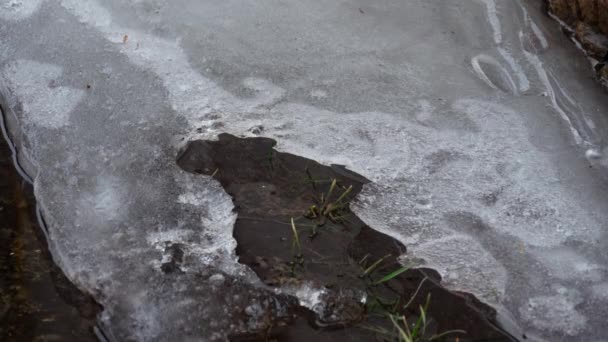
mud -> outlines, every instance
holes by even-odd
[[[356,341],[383,340],[389,337],[370,331],[370,327],[394,330],[386,315],[387,311],[407,317],[410,322],[415,322],[420,314],[419,308],[430,297],[427,313],[427,337],[443,332],[458,329],[466,332],[450,334],[443,340],[476,341],[517,341],[497,326],[495,310],[482,303],[471,294],[449,291],[442,287],[440,276],[434,270],[413,267],[386,282],[378,283],[383,277],[401,268],[398,257],[407,252],[406,247],[396,240],[369,227],[349,210],[348,206],[369,180],[338,165],[327,166],[292,154],[279,152],[274,149],[276,141],[265,138],[240,138],[227,134],[221,134],[218,141],[192,141],[178,157],[178,165],[187,171],[215,177],[232,197],[238,217],[234,229],[239,261],[251,267],[267,286],[285,292],[304,285],[323,290],[321,303],[312,308],[315,313],[301,307],[295,309],[299,318],[279,330],[271,329],[255,336],[236,336],[233,340],[257,340],[308,341],[312,339],[324,341],[351,340]]]
[[[52,260],[48,250],[44,234],[37,222],[35,210],[35,203],[32,188],[18,176],[12,164],[10,151],[4,140],[0,137],[0,341],[96,341],[93,329],[100,307],[88,296],[84,294],[71,284]]]

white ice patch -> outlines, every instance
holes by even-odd
[[[539,41],[543,49],[547,49],[549,46],[548,42],[546,38],[538,26],[534,21],[530,20],[530,24],[533,32]]]
[[[180,243],[186,246],[187,255],[195,256],[202,264],[211,265],[219,268],[229,274],[239,274],[244,271],[244,267],[236,262],[234,251],[236,247],[236,242],[232,234],[234,224],[236,220],[236,215],[233,211],[234,206],[230,197],[224,192],[219,190],[219,184],[209,178],[206,182],[201,182],[201,178],[181,171],[177,178],[178,182],[184,186],[183,192],[177,197],[177,202],[185,206],[186,210],[201,210],[205,208],[213,208],[209,210],[204,210],[200,217],[200,225],[195,231],[191,231],[184,227],[176,229],[163,229],[149,234],[147,240],[158,248],[163,242]]]
[[[585,156],[588,160],[589,162],[593,164],[597,164],[601,165],[605,167],[608,167],[608,147],[606,147],[601,150],[593,148],[587,149],[585,152]]]
[[[576,306],[582,302],[582,298],[579,292],[575,290],[570,290],[560,287],[555,290],[556,294],[554,295],[537,296],[529,299],[528,304],[524,307],[520,308],[520,313],[523,319],[532,325],[536,327],[555,332],[562,332],[573,337],[586,328],[587,319],[583,315],[576,310]]]
[[[146,290],[141,290],[139,293],[133,294],[125,298],[124,299],[132,309],[135,315],[142,318],[138,322],[138,326],[133,328],[139,341],[148,341],[153,340],[160,334],[162,325],[159,321],[163,319],[165,313],[163,313],[159,307],[150,301],[149,295]]]
[[[592,287],[592,294],[595,300],[604,301],[608,302],[608,283],[600,283],[602,284],[597,284],[593,286]]]
[[[0,0],[0,18],[7,20],[15,21],[24,19],[29,17],[37,10],[40,5],[44,0]]]
[[[481,54],[471,58],[471,64],[475,73],[483,81],[492,89],[498,89],[515,94],[518,93],[516,85],[511,76],[507,71],[497,60],[490,56]]]
[[[547,268],[551,276],[563,280],[575,280],[579,279],[587,281],[598,281],[602,279],[602,274],[606,272],[606,268],[598,264],[593,263],[570,249],[564,247],[545,250],[534,250],[533,253]]]
[[[25,121],[34,125],[47,128],[58,128],[68,125],[70,114],[85,95],[84,90],[61,86],[57,84],[62,74],[61,67],[29,60],[19,60],[8,65],[2,73],[7,80],[8,86],[12,88],[18,99],[22,104],[24,113],[27,117]]]
[[[501,47],[498,47],[497,50],[509,65],[516,75],[518,80],[519,86],[520,91],[524,92],[530,89],[530,84],[528,79],[520,64],[515,60],[509,51]]]
[[[126,215],[129,206],[127,193],[127,184],[118,177],[111,175],[99,175],[95,181],[95,184],[88,189],[81,189],[80,194],[80,198],[76,204],[76,224],[85,227],[90,227],[90,222],[105,223],[111,226]]]
[[[500,21],[497,13],[496,2],[493,0],[482,0],[486,7],[487,14],[487,18],[492,28],[494,40],[494,42],[498,45],[502,43],[502,33]]]
[[[557,102],[557,97],[554,89],[549,79],[547,72],[544,68],[542,61],[534,54],[529,52],[524,49],[523,52],[526,57],[531,65],[536,69],[538,76],[545,88],[545,90],[552,106],[568,126],[576,143],[581,145],[584,141],[579,132],[574,126],[571,119],[568,115],[560,106]],[[523,36],[520,31],[520,39],[523,45]]]
[[[314,89],[310,91],[310,96],[315,99],[322,99],[327,98],[328,95],[326,91],[322,89]]]
[[[188,117],[193,117],[199,120],[206,114],[220,108],[229,108],[234,99],[233,96],[202,76],[191,67],[189,60],[177,41],[168,40],[120,26],[114,23],[110,14],[105,8],[93,0],[61,0],[61,4],[83,22],[94,27],[102,33],[108,41],[119,45],[121,52],[128,56],[133,63],[145,69],[152,69],[162,80],[170,94],[171,104],[176,111]],[[248,83],[249,87],[258,88],[264,84],[260,80],[251,79]],[[279,95],[274,91],[270,91],[267,97],[261,96],[264,100],[269,99],[273,100]],[[124,35],[128,32],[129,39],[125,44]],[[253,99],[253,107],[260,104]]]
[[[542,49],[545,50],[549,47],[549,44],[545,35],[535,22],[530,16],[527,10],[524,6],[519,6],[522,10],[524,18],[524,20],[527,26],[531,28],[532,32],[538,41]]]
[[[250,77],[243,80],[243,85],[247,88],[255,91],[255,102],[260,104],[271,105],[275,104],[281,100],[285,95],[285,90],[273,84],[269,81],[264,79]]]
[[[585,152],[585,156],[589,161],[598,160],[602,158],[602,153],[595,149],[587,149]]]
[[[418,258],[431,261],[433,266],[443,276],[442,283],[451,288],[464,288],[476,294],[483,294],[481,299],[491,304],[500,304],[504,297],[507,280],[507,273],[503,266],[472,237],[461,235],[451,235],[441,239],[437,239],[418,245],[411,249],[411,254]]]
[[[327,292],[325,289],[316,287],[308,283],[304,283],[296,290],[294,294],[299,300],[299,304],[312,310],[319,306],[318,305],[322,304],[322,296]]]
[[[418,101],[418,109],[415,115],[416,119],[421,123],[423,123],[431,119],[434,109],[432,105],[428,100],[422,99]]]

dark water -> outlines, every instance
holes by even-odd
[[[44,235],[37,222],[32,187],[19,177],[12,164],[10,151],[5,141],[0,137],[0,341],[96,341],[92,328],[95,322],[95,317],[99,309],[98,305],[72,285],[53,262],[48,251]]]

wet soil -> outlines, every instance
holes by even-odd
[[[19,177],[12,164],[10,151],[4,140],[0,137],[0,341],[96,341],[93,329],[100,307],[89,297],[81,292],[69,282],[58,267],[52,261],[43,232],[37,222],[32,188]]]
[[[347,339],[354,341],[391,340],[391,336],[371,331],[379,329],[395,332],[387,313],[407,317],[409,324],[414,323],[421,316],[419,307],[428,301],[426,337],[455,329],[465,331],[451,334],[439,340],[460,341],[510,341],[517,340],[497,327],[495,310],[476,299],[473,295],[448,290],[442,287],[440,275],[431,269],[411,268],[387,281],[382,281],[384,277],[403,268],[397,257],[407,252],[406,247],[396,240],[369,227],[349,210],[348,203],[354,200],[368,179],[337,165],[326,166],[305,158],[274,150],[275,141],[267,138],[240,138],[222,133],[217,141],[192,141],[180,155],[177,162],[185,171],[213,176],[232,197],[238,217],[234,229],[239,261],[251,267],[266,285],[284,292],[305,285],[324,290],[321,303],[310,309],[294,308],[299,317],[281,330],[269,329],[254,336],[235,336],[232,340],[321,341],[335,341]]]

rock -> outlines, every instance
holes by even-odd
[[[577,10],[578,19],[583,22],[589,25],[594,26],[598,24],[598,0],[577,0],[575,7]]]
[[[576,22],[577,18],[576,16],[575,1],[569,0],[547,0],[548,11],[562,20],[567,23],[571,25]]]
[[[605,63],[608,59],[608,0],[546,0],[546,5],[548,12],[560,19],[574,31],[574,36],[589,56],[593,57],[601,63]],[[596,68],[597,76],[604,85],[608,84],[607,72],[605,67]]]
[[[608,67],[604,66],[603,69],[602,67],[598,73],[600,78],[604,83],[606,86],[608,83]]]
[[[598,25],[600,30],[603,34],[608,35],[608,0],[598,0]]]
[[[300,156],[275,150],[276,140],[261,137],[241,138],[222,132],[217,140],[193,141],[188,144],[177,162],[182,169],[196,173],[201,169],[209,176],[214,168],[221,170],[213,177],[231,194],[237,216],[233,232],[237,245],[236,251],[240,262],[250,267],[264,283],[276,293],[291,294],[291,301],[297,297],[300,307],[295,310],[297,318],[289,320],[290,316],[272,308],[267,299],[243,306],[246,319],[246,336],[258,341],[260,336],[299,335],[298,341],[309,341],[311,332],[317,342],[338,340],[327,331],[337,330],[348,336],[348,341],[368,341],[373,339],[365,329],[359,330],[359,326],[379,326],[393,329],[391,322],[370,314],[380,300],[394,304],[393,314],[415,317],[428,296],[432,296],[426,315],[436,332],[463,329],[462,339],[478,341],[511,341],[516,340],[498,326],[496,310],[476,299],[473,295],[452,291],[442,287],[439,273],[430,269],[410,269],[395,275],[390,279],[375,283],[391,272],[403,267],[397,258],[408,250],[401,242],[368,226],[350,209],[344,209],[339,215],[348,219],[333,219],[329,217],[321,224],[306,213],[312,205],[320,207],[325,203],[350,203],[370,181],[345,167],[336,165],[328,166]],[[308,321],[307,329],[297,323],[298,317]],[[293,231],[297,232],[297,244],[291,244]],[[268,332],[276,327],[276,321],[283,323],[281,329]],[[314,225],[318,230],[315,236],[310,231]]]
[[[592,57],[598,60],[603,61],[608,53],[608,36],[603,35],[594,31],[591,27],[583,22],[578,22],[576,26],[575,33],[575,37],[581,44],[587,53]]]

